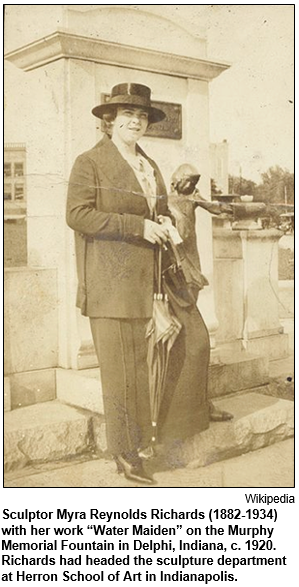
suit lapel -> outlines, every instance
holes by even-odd
[[[141,186],[133,170],[126,160],[123,158],[111,139],[106,136],[98,144],[96,150],[96,163],[101,169],[102,173],[106,176],[113,187],[119,192],[123,192],[129,196],[129,194],[134,194],[142,196],[144,205],[144,212],[147,218],[150,214],[149,206]],[[142,156],[146,158],[154,170],[157,184],[157,195],[166,195],[166,191],[163,180],[159,171],[154,163],[137,144],[137,150]],[[159,209],[159,198],[157,207]]]
[[[107,177],[113,186],[120,190],[127,192],[134,192],[143,195],[142,189],[133,170],[127,162],[121,155],[114,143],[107,137],[104,138],[99,145],[98,161],[97,162],[103,172]]]

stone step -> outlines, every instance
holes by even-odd
[[[100,378],[100,372],[99,368],[87,369],[81,370],[56,368],[56,398],[68,404],[92,411],[100,414],[104,413],[101,383]]]
[[[194,467],[203,466],[267,446],[293,436],[293,402],[252,392],[246,394],[223,398],[214,402],[217,406],[230,412],[235,416],[232,422],[212,423],[209,429],[178,446],[158,447],[158,458],[163,464],[164,469],[183,466]],[[104,454],[106,450],[105,425],[102,416],[68,406],[56,400],[7,412],[4,421],[5,471],[23,467],[32,464],[68,460],[80,455],[90,459],[93,453]]]
[[[91,452],[94,448],[93,419],[92,414],[66,405],[55,400],[17,409],[5,413],[4,420],[4,459],[6,471],[16,468],[20,468],[33,463],[40,463],[66,459]]]
[[[294,402],[287,400],[273,397],[256,392],[251,392],[214,401],[215,405],[233,414],[235,418],[228,422],[210,424],[209,429],[189,439],[179,446],[169,446],[165,456],[165,447],[163,459],[170,466],[174,467],[186,466],[195,468],[207,465],[256,450],[293,436],[294,432]]]
[[[213,398],[224,396],[245,390],[249,390],[269,383],[269,362],[266,356],[262,356],[250,353],[246,351],[237,351],[228,349],[220,349],[220,354],[218,359],[215,363],[211,363],[209,369],[209,382],[208,386],[209,392],[209,396]]]

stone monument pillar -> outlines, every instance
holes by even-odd
[[[65,224],[65,205],[68,179],[72,165],[77,155],[92,147],[102,136],[99,121],[92,116],[91,110],[114,85],[125,81],[142,83],[151,86],[153,100],[177,104],[181,109],[181,132],[176,136],[148,136],[143,138],[142,145],[146,152],[156,160],[168,185],[173,170],[181,163],[189,162],[197,166],[201,175],[201,194],[208,198],[210,191],[209,149],[209,82],[227,68],[225,64],[206,60],[206,40],[201,31],[195,39],[187,30],[141,9],[137,11],[125,6],[59,5],[38,6],[29,5],[15,12],[10,6],[10,30],[20,28],[18,45],[11,49],[6,56],[7,60],[22,71],[22,86],[26,96],[23,114],[26,118],[27,168],[28,180],[28,264],[32,267],[57,268],[58,322],[58,366],[64,369],[86,369],[97,365],[88,322],[75,307],[76,279],[73,233]],[[211,220],[205,212],[200,211],[197,218],[198,238],[203,270],[211,285],[200,295],[199,305],[209,329],[213,347],[215,331],[218,325],[214,304],[212,238]],[[39,22],[38,15],[42,13],[40,34],[29,25],[32,20]],[[44,10],[49,13],[49,19],[45,18]],[[15,113],[20,105],[15,104]]]

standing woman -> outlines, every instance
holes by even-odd
[[[154,480],[146,474],[138,452],[149,445],[151,436],[148,371],[147,367],[146,326],[152,314],[154,283],[154,256],[156,245],[167,241],[169,221],[162,224],[152,221],[153,217],[169,215],[164,182],[157,166],[136,143],[146,132],[148,126],[165,118],[164,112],[151,106],[151,91],[146,85],[122,83],[113,88],[109,102],[95,107],[92,112],[97,117],[107,119],[112,127],[111,138],[105,136],[95,147],[76,158],[70,178],[67,205],[67,223],[75,232],[75,240],[78,280],[77,304],[81,309],[82,314],[89,317],[93,339],[101,372],[108,447],[116,462],[118,470],[131,480],[152,484]]]
[[[146,326],[152,315],[155,265],[155,250],[169,239],[170,221],[164,182],[157,166],[142,150],[137,143],[146,131],[148,126],[164,119],[165,113],[151,105],[151,90],[145,85],[124,83],[113,87],[109,102],[95,107],[92,112],[97,117],[104,119],[111,125],[110,138],[106,136],[93,148],[77,158],[70,177],[67,206],[67,222],[75,232],[75,238],[78,278],[78,292],[77,303],[83,314],[90,318],[91,330],[101,372],[108,447],[116,462],[118,471],[124,473],[127,479],[152,485],[153,480],[145,471],[139,454],[150,444],[151,428],[147,358]],[[186,308],[181,306],[174,300],[172,304],[182,327],[171,352],[167,385],[158,424],[161,439],[178,441],[208,427],[207,376],[209,357],[209,338],[207,330],[195,304]]]

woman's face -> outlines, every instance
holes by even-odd
[[[113,124],[112,138],[116,137],[126,144],[128,145],[136,143],[146,132],[148,125],[148,114],[144,109],[128,106],[117,108],[117,114]]]

